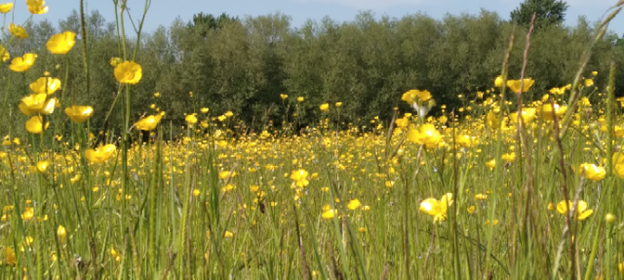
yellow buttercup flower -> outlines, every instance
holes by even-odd
[[[437,146],[440,142],[442,140],[442,136],[433,124],[428,123],[423,125],[418,129],[410,129],[408,132],[407,137],[411,142],[416,143],[421,145],[425,145],[429,148],[433,148]]]
[[[154,130],[162,118],[161,114],[157,115],[151,115],[142,119],[138,121],[135,125],[138,129],[145,131],[149,131]]]
[[[10,265],[16,265],[17,263],[17,259],[16,254],[12,247],[8,247],[8,245],[5,249],[5,262]]]
[[[502,160],[503,160],[507,162],[513,162],[515,159],[515,152],[511,152],[509,153],[504,154],[501,156]]]
[[[456,139],[456,143],[462,147],[465,148],[471,148],[475,146],[478,142],[477,137],[468,135],[466,134],[465,134],[458,136]]]
[[[125,61],[120,63],[115,67],[114,71],[114,75],[118,82],[126,84],[137,84],[141,80],[142,76],[142,67],[137,63],[133,61]]]
[[[75,40],[76,34],[70,31],[66,31],[61,33],[53,35],[46,44],[47,49],[54,54],[66,54],[72,49],[75,44]]]
[[[122,62],[122,59],[118,57],[114,57],[110,59],[110,62],[109,62],[112,67],[115,67]],[[156,95],[155,93],[155,96],[156,97],[159,97],[157,96]]]
[[[42,132],[43,130],[48,128],[49,124],[49,123],[46,122],[44,126],[43,121],[41,116],[33,116],[26,122],[25,126],[27,131],[33,134],[38,134]]]
[[[335,105],[337,108],[341,107],[342,106],[342,102],[336,102]]]
[[[503,85],[503,79],[501,75],[497,76],[494,82],[495,87],[502,87]]]
[[[360,201],[358,199],[354,199],[352,200],[348,203],[347,208],[351,210],[354,210],[360,207],[361,205]]]
[[[577,203],[576,208],[576,219],[579,220],[583,220],[590,216],[593,212],[593,210],[591,209],[587,209],[588,207],[587,203],[583,200],[579,200]],[[556,208],[558,212],[566,216],[570,208],[572,208],[572,201],[567,201],[563,200],[557,204]]]
[[[507,83],[507,87],[508,87],[515,93],[519,93],[522,80],[508,80]],[[523,93],[528,91],[533,85],[535,81],[532,79],[528,78],[523,80],[524,82],[522,91]]]
[[[5,4],[0,4],[0,13],[5,14],[11,11],[12,7],[13,7],[13,3],[3,3]]]
[[[593,79],[586,79],[585,78],[584,83],[586,87],[590,87],[594,85],[594,83]]]
[[[431,93],[427,90],[422,90],[424,91],[414,89],[408,91],[403,94],[401,99],[411,105],[415,103],[421,104],[419,103],[425,102],[431,99],[432,97]]]
[[[190,114],[186,116],[185,119],[188,124],[192,126],[192,125],[196,124],[198,120],[195,114]]]
[[[452,196],[453,197],[452,193],[444,194],[440,200],[433,198],[429,198],[424,200],[420,203],[419,210],[433,217],[433,222],[442,221],[446,220],[447,216],[447,208],[453,204]]]
[[[79,106],[73,105],[75,106],[67,107],[65,110],[66,115],[74,122],[77,123],[83,123],[87,121],[93,114],[93,108],[90,106]]]
[[[329,104],[327,103],[323,103],[325,104],[320,105],[320,109],[322,112],[326,112],[329,111]]]
[[[302,96],[296,98],[298,99],[295,99],[299,102],[303,102],[304,101],[304,97],[300,97]]]
[[[6,48],[2,45],[0,43],[0,57],[2,60],[4,62],[10,59],[10,54]]]
[[[47,95],[44,93],[42,94],[32,94],[27,96],[23,98],[18,106],[21,112],[27,116],[31,116],[42,111],[46,104]]]
[[[546,103],[541,106],[539,110],[540,115],[544,121],[550,121],[554,120],[553,113],[553,107],[550,103]],[[567,106],[559,106],[558,104],[554,104],[554,108],[555,114],[559,119],[563,114],[565,114],[567,110]]]
[[[60,79],[48,77],[41,77],[34,82],[30,84],[30,88],[34,93],[38,94],[42,93],[46,93],[50,95],[54,93],[61,87],[61,83]]]
[[[25,29],[21,26],[13,24],[15,23],[10,23],[9,27],[8,28],[9,32],[14,36],[21,39],[25,39],[29,37]]]
[[[605,178],[606,174],[606,171],[604,167],[598,166],[594,164],[584,163],[580,165],[579,171],[579,175],[582,175],[587,179],[594,181],[599,181]]]
[[[27,53],[23,55],[24,56],[14,58],[9,66],[9,70],[16,72],[24,72],[30,69],[35,62],[37,55],[32,53]]]
[[[61,225],[59,225],[57,229],[57,235],[60,242],[60,243],[64,243],[66,239],[67,233],[66,228]]]
[[[209,112],[209,108],[205,107],[203,108],[202,109],[201,107],[200,112],[205,114]]]
[[[41,161],[39,161],[36,166],[39,173],[44,173],[47,169],[50,163],[49,161],[45,160]]]
[[[284,100],[288,98],[288,95],[286,94],[280,94],[280,98],[283,100]]]
[[[536,112],[536,108],[523,108],[522,110],[522,114],[521,114],[524,124],[530,123],[535,117]],[[518,119],[518,112],[514,112],[509,115],[509,119],[512,124],[513,124],[517,123]]]
[[[336,209],[332,209],[330,205],[326,205],[323,207],[322,218],[328,220],[333,219],[336,214],[337,214],[337,210]]]
[[[294,185],[301,188],[306,186],[310,183],[309,182],[307,178],[309,173],[305,170],[304,169],[300,169],[298,170],[292,171],[290,178],[294,181]]]
[[[49,7],[45,6],[45,1],[43,0],[26,0],[26,3],[29,11],[33,14],[44,14],[48,12],[48,8]]]
[[[103,163],[106,161],[115,154],[116,150],[116,146],[112,144],[107,144],[94,149],[87,149],[85,152],[85,157],[92,163]]]

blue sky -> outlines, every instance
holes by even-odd
[[[496,12],[505,19],[509,17],[509,13],[518,6],[524,0],[218,0],[152,0],[152,4],[146,19],[146,31],[153,31],[160,25],[169,26],[178,16],[185,22],[189,21],[195,13],[202,12],[216,14],[224,13],[242,18],[246,15],[254,16],[280,12],[291,17],[292,27],[299,27],[308,19],[319,20],[326,16],[338,21],[351,21],[359,11],[371,10],[378,17],[385,15],[399,18],[407,14],[422,12],[436,18],[442,18],[446,13],[455,14],[467,13],[474,14],[479,12],[481,8]],[[603,17],[608,8],[615,4],[618,0],[568,0],[569,7],[566,18],[566,25],[572,25],[576,24],[578,17],[584,14],[590,22],[597,21]],[[73,9],[78,9],[79,0],[47,0],[50,10],[48,14],[42,16],[55,23],[69,15]],[[114,8],[112,0],[84,0],[88,10],[98,10],[109,21],[114,20]],[[145,0],[128,0],[132,14],[135,19],[141,15]],[[612,22],[610,28],[621,35],[624,31],[624,12]],[[17,6],[19,14],[27,13],[23,0],[18,0]]]

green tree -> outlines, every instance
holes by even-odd
[[[560,24],[564,22],[565,13],[568,8],[568,6],[566,2],[562,0],[526,0],[517,8],[511,12],[511,20],[523,25],[529,25],[534,13],[536,14],[536,18],[535,27],[538,28],[554,24]]]

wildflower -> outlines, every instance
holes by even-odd
[[[61,87],[61,83],[60,79],[47,77],[41,77],[34,82],[29,85],[30,88],[33,92],[34,93],[38,94],[43,93],[50,95],[54,93]]]
[[[226,111],[228,112],[224,113],[224,116],[228,118],[232,117],[234,115],[232,111]]]
[[[420,118],[424,119],[432,107],[435,106],[435,101],[432,97],[431,93],[426,90],[421,91],[419,90],[410,90],[403,94],[401,99],[411,105],[418,113]]]
[[[118,82],[125,84],[137,84],[141,80],[142,76],[142,67],[137,63],[133,61],[125,61],[120,63],[115,67],[114,71],[114,75]]]
[[[49,7],[45,6],[45,1],[43,0],[26,0],[26,3],[28,7],[28,10],[33,14],[43,14],[47,13]]]
[[[476,207],[473,205],[467,208],[467,212],[470,214],[474,213],[476,211]]]
[[[497,76],[494,82],[495,87],[502,87],[503,85],[503,79],[501,75]]]
[[[434,125],[428,123],[423,125],[418,129],[410,129],[408,132],[407,138],[411,141],[418,144],[422,145],[426,145],[429,149],[437,146],[442,139],[442,135],[438,132]]]
[[[12,247],[8,247],[8,245],[5,249],[5,260],[7,264],[12,265],[16,265],[17,263],[17,258],[15,252]]]
[[[225,231],[223,237],[225,238],[229,238],[233,237],[234,233],[233,235],[233,232],[227,231]]]
[[[113,156],[116,151],[116,146],[112,144],[106,144],[108,145],[103,145],[98,147],[94,149],[87,149],[85,152],[85,157],[92,163],[103,163]]]
[[[539,111],[540,116],[541,116],[544,121],[550,121],[554,120],[553,113],[553,107],[551,104],[547,103],[540,106]],[[567,106],[559,106],[558,104],[554,104],[554,112],[555,114],[558,118],[565,114],[567,110]]]
[[[23,55],[24,56],[14,58],[9,66],[9,70],[16,72],[24,72],[30,69],[35,62],[37,55],[32,53],[27,53]]]
[[[420,90],[413,89],[408,91],[403,94],[401,99],[411,105],[412,104],[419,102],[425,102],[431,99],[432,99],[432,97],[431,93],[427,90],[420,91]]]
[[[6,48],[0,44],[0,57],[2,60],[4,62],[10,59],[10,54]]]
[[[110,60],[109,64],[113,67],[115,67],[122,62],[122,59],[119,57],[112,57]],[[157,96],[156,95],[155,93],[155,96],[156,97],[159,97]]]
[[[478,142],[478,141],[475,136],[471,136],[464,134],[459,136],[458,136],[456,140],[456,143],[462,147],[467,148],[471,148],[475,146]]]
[[[117,262],[120,262],[122,259],[122,255],[119,253],[113,248],[111,248],[111,255],[113,259]]]
[[[594,85],[594,83],[593,79],[586,79],[585,78],[584,83],[586,87],[590,87]]]
[[[326,205],[323,207],[322,218],[327,220],[332,219],[333,219],[336,214],[337,214],[337,210],[336,209],[332,209],[331,206],[327,205]]]
[[[235,177],[238,174],[234,171],[221,171],[223,172],[219,172],[218,177],[223,180],[227,180],[226,179]]]
[[[53,112],[56,105],[56,98],[47,99],[47,94],[32,94],[22,98],[18,107],[21,112],[27,116],[31,116],[37,113],[41,113],[47,115],[51,114]]]
[[[494,109],[491,111],[489,111],[486,117],[486,124],[491,128],[497,130],[500,126],[499,118],[498,114],[500,111],[500,109]]]
[[[65,227],[64,227],[61,225],[59,225],[57,229],[57,235],[59,239],[60,243],[64,243],[65,242],[67,233]]]
[[[529,123],[533,120],[535,116],[536,110],[535,108],[523,108],[521,114],[523,121],[525,124]],[[514,112],[509,115],[509,119],[511,123],[517,123],[518,119],[518,112]]]
[[[342,106],[342,102],[336,102],[335,104],[335,108],[336,107],[338,108]]]
[[[583,220],[590,216],[593,212],[593,210],[591,209],[587,209],[588,206],[586,202],[582,200],[577,201],[576,210],[576,219],[579,220]],[[558,212],[566,216],[569,210],[572,206],[572,201],[567,201],[567,203],[563,200],[557,204],[556,208]]]
[[[405,128],[409,125],[409,118],[405,117],[394,120],[396,125],[398,126],[396,127]]]
[[[288,95],[286,94],[280,94],[280,98],[283,100],[284,100],[288,98]]]
[[[25,126],[27,131],[33,134],[38,134],[42,132],[43,130],[48,128],[49,124],[49,123],[46,122],[44,126],[42,118],[41,116],[33,116],[26,122]]]
[[[298,99],[295,99],[299,102],[303,102],[304,101],[304,97],[300,97],[302,96],[296,98]]]
[[[188,124],[192,126],[192,125],[196,124],[198,120],[195,114],[190,114],[186,116],[185,119]]]
[[[430,198],[423,200],[420,204],[419,210],[429,215],[433,216],[433,222],[442,221],[446,220],[447,216],[447,208],[453,204],[452,193],[448,193],[443,195],[441,199],[437,200],[434,198]]]
[[[478,193],[480,194],[476,194],[475,197],[476,200],[486,200],[488,196],[487,194]]]
[[[493,169],[495,168],[496,164],[496,159],[492,159],[492,160],[486,162],[485,164],[488,168]]]
[[[47,169],[49,165],[50,162],[46,160],[41,161],[37,162],[37,169],[39,172],[40,173],[44,173]]]
[[[501,156],[502,160],[503,160],[507,162],[513,162],[515,159],[515,152],[511,152],[509,153],[504,154]]]
[[[206,114],[209,112],[209,108],[205,107],[203,108],[202,109],[201,107],[200,112]]]
[[[584,163],[580,165],[579,174],[583,176],[587,179],[594,181],[599,181],[605,178],[606,174],[606,171],[604,167],[598,166],[594,164]]]
[[[593,76],[597,76],[598,74],[598,72],[596,71],[592,71],[591,74]]]
[[[327,103],[323,103],[325,104],[320,105],[320,109],[322,112],[326,112],[329,111],[329,104]]]
[[[26,207],[24,211],[21,216],[22,220],[27,221],[28,221],[34,217],[34,208],[32,207]]]
[[[79,106],[73,105],[75,106],[68,107],[64,110],[67,115],[73,122],[78,123],[83,123],[87,121],[93,114],[93,108],[90,106]]]
[[[567,88],[565,87],[556,87],[552,88],[548,91],[552,94],[563,95],[565,92]]]
[[[529,78],[528,79],[520,80],[508,80],[507,83],[507,87],[508,87],[515,93],[519,93],[521,84],[523,83],[522,93],[523,91],[523,93],[528,91],[533,85],[534,84],[534,80]]]
[[[135,123],[135,126],[139,129],[143,131],[149,131],[154,130],[162,118],[162,114],[157,114],[159,115],[151,115],[144,118]]]
[[[3,3],[5,4],[0,4],[0,13],[5,14],[11,11],[12,7],[13,7],[13,3]]]
[[[352,200],[348,203],[347,208],[351,210],[354,210],[360,207],[361,204],[359,200],[358,199],[354,199]]]
[[[76,34],[70,31],[66,31],[61,33],[53,35],[46,44],[46,48],[53,54],[66,54],[72,49],[75,44],[75,40]]]
[[[304,169],[300,169],[298,170],[292,171],[290,178],[294,181],[294,185],[295,185],[300,188],[307,186],[309,182],[307,178],[309,173],[305,170]]]
[[[615,222],[616,218],[616,216],[610,213],[607,213],[605,216],[605,221],[609,224],[611,224]]]
[[[10,23],[9,27],[8,28],[10,33],[14,36],[21,39],[25,39],[29,37],[25,29],[21,26]]]

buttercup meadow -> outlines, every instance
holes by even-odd
[[[572,61],[565,61],[566,81],[544,89],[546,77],[529,76],[534,65],[529,54],[542,46],[538,32],[555,32],[537,24],[535,15],[528,25],[510,24],[500,28],[506,34],[490,60],[497,73],[462,79],[472,88],[452,97],[418,83],[384,86],[383,100],[370,99],[384,106],[358,107],[369,102],[329,94],[317,95],[293,89],[325,80],[298,68],[267,54],[266,62],[284,63],[285,72],[276,71],[258,78],[254,69],[231,63],[236,55],[212,56],[209,61],[187,50],[174,55],[155,47],[160,37],[143,32],[143,24],[155,2],[146,0],[142,10],[129,10],[126,1],[110,1],[115,10],[115,21],[104,28],[108,35],[97,35],[97,16],[86,14],[83,1],[73,1],[77,10],[61,31],[32,22],[61,7],[60,1],[22,0],[0,5],[4,20],[0,73],[0,142],[0,279],[624,279],[624,96],[616,85],[621,57],[604,55],[609,24],[624,6],[624,1],[617,2],[588,33],[589,38]],[[220,23],[207,30],[181,25],[206,47],[224,30],[243,30],[239,21],[222,17]],[[292,77],[282,85],[294,90],[267,91],[267,100],[234,85],[253,79],[266,86],[286,72]],[[219,84],[200,74],[207,66],[243,74],[224,77]],[[169,70],[181,85],[193,85],[172,98],[174,83],[156,78]],[[247,41],[223,38],[225,54],[242,46],[253,53]],[[165,71],[153,58],[169,61],[186,61]],[[230,87],[249,97],[243,103],[227,96]],[[302,47],[292,53],[306,53],[307,36],[293,36]],[[25,23],[11,22],[17,12],[29,16]],[[396,72],[397,80],[409,81],[410,75]],[[334,65],[350,63],[348,55]],[[99,91],[108,99],[92,97]]]

